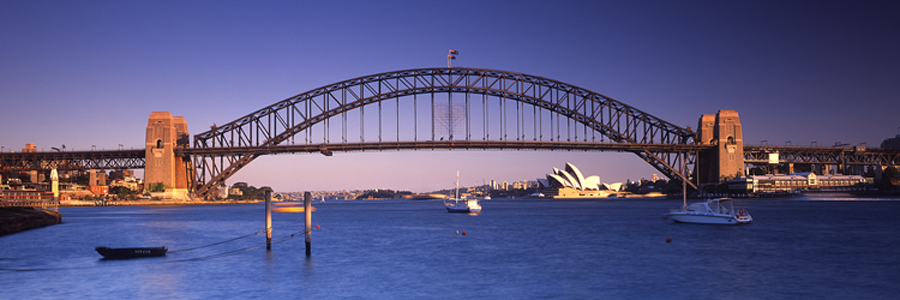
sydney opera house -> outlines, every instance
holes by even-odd
[[[567,162],[564,171],[553,167],[553,174],[546,174],[546,179],[540,178],[537,179],[541,187],[544,197],[555,198],[599,198],[616,197],[621,193],[622,183],[607,184],[601,182],[599,177],[595,175],[584,177],[581,171],[572,164]]]

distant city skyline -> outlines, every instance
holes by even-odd
[[[460,51],[452,66],[514,71],[553,79],[600,93],[683,127],[696,128],[700,115],[733,108],[740,114],[746,144],[829,146],[838,143],[874,147],[899,133],[900,89],[900,20],[894,16],[900,5],[892,1],[846,2],[774,1],[738,2],[704,1],[633,1],[611,2],[579,1],[456,1],[452,3],[419,1],[359,2],[234,1],[127,2],[0,1],[0,143],[5,151],[18,151],[30,142],[43,152],[66,145],[66,150],[115,149],[143,149],[147,117],[155,110],[185,117],[191,135],[206,131],[211,125],[227,123],[285,98],[335,82],[376,73],[415,68],[445,67],[448,48]],[[550,168],[569,161],[606,182],[646,179],[660,173],[631,153],[546,151],[432,151],[336,152],[331,158],[316,154],[263,156],[244,168],[226,183],[243,181],[255,186],[269,186],[277,191],[340,190],[383,188],[424,192],[452,187],[458,169],[463,182],[534,180],[545,175]]]

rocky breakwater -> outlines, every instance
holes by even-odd
[[[61,223],[61,214],[57,211],[37,209],[26,207],[9,207],[5,208],[0,208],[0,235],[15,233],[22,231]]]

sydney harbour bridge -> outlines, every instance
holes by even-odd
[[[382,73],[360,77],[323,86],[274,103],[233,121],[214,126],[189,138],[184,122],[169,125],[162,114],[154,112],[148,125],[147,148],[139,150],[72,151],[17,153],[0,153],[0,167],[4,171],[96,169],[145,169],[145,182],[152,183],[150,176],[158,176],[167,186],[180,187],[197,197],[208,197],[215,188],[262,155],[293,153],[319,153],[330,156],[333,152],[436,149],[459,150],[548,150],[632,152],[671,180],[683,182],[692,189],[744,173],[748,165],[769,165],[772,153],[778,153],[776,164],[827,165],[839,170],[854,166],[875,168],[900,165],[900,150],[842,146],[822,147],[760,146],[744,145],[737,111],[726,110],[701,116],[696,130],[679,126],[619,101],[593,91],[551,79],[514,72],[468,68],[425,68]],[[155,122],[166,128],[151,129]]]

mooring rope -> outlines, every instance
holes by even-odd
[[[268,243],[261,243],[255,245],[235,250],[204,256],[192,258],[173,260],[168,260],[163,263],[183,262],[217,258],[254,251]],[[0,267],[0,271],[11,272],[49,271],[58,270],[81,269],[87,269],[98,268],[101,266],[87,266],[85,267],[71,267],[49,268],[8,268]],[[208,245],[175,251],[170,251],[167,253],[180,252],[185,252],[197,249],[209,247],[222,244],[244,238],[255,235],[266,230],[264,229],[259,231],[232,239]],[[277,239],[273,239],[271,243],[272,245],[284,242],[297,236],[302,236],[310,229],[304,229],[291,234]]]
[[[267,245],[267,243],[262,243],[231,251],[204,256],[192,258],[183,259],[175,260],[169,260],[164,263],[182,262],[199,260],[210,259],[228,256],[243,253],[254,251],[263,246]],[[303,236],[307,230],[305,229],[300,231],[299,231],[278,239],[272,240],[271,244],[274,245],[288,240],[298,235]]]
[[[261,232],[265,232],[266,230],[267,229],[263,229],[252,233],[232,239],[207,245],[203,246],[172,251],[168,251],[168,253],[172,253],[185,252],[214,246],[238,240],[244,238],[259,234]]]

